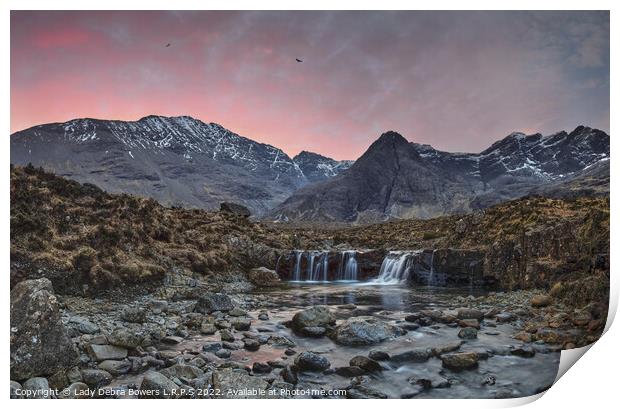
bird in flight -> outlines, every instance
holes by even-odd
[[[298,58],[296,58],[296,60],[299,64],[300,63],[304,61]]]
[[[170,47],[171,45],[172,44],[168,43],[164,46],[166,47]]]

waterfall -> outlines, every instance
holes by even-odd
[[[339,275],[339,279],[344,280],[348,280],[352,281],[357,280],[358,268],[356,257],[356,251],[346,251],[342,253],[342,264],[344,267],[342,276]]]
[[[383,284],[394,284],[399,283],[408,279],[410,271],[410,257],[418,254],[421,252],[412,252],[390,251],[384,259],[380,269],[379,277],[373,282]]]
[[[294,280],[296,281],[300,281],[301,279],[301,260],[303,255],[303,251],[296,251],[296,260],[294,276]]]
[[[330,281],[329,261],[329,251],[319,250],[310,251],[294,250],[295,259],[291,279],[293,281],[322,282],[326,282]],[[330,275],[334,281],[357,281],[358,277],[358,265],[356,257],[356,251],[351,250],[340,252],[340,262],[337,273]],[[306,263],[302,268],[302,262],[305,258]]]

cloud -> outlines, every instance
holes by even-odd
[[[512,131],[533,129],[547,134],[583,123],[609,130],[609,14],[604,12],[301,12],[134,12],[12,12],[11,46],[12,131],[43,122],[67,120],[77,116],[135,119],[148,114],[189,115],[221,124],[248,137],[279,146],[292,155],[304,148],[341,159],[358,157],[383,130],[395,129],[411,140],[431,144],[443,150],[478,151]],[[54,101],[54,106],[28,103],[33,100]],[[40,51],[29,46],[38,37]]]

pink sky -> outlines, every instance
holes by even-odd
[[[524,13],[498,12],[38,12],[11,12],[11,132],[46,122],[60,122],[79,117],[132,120],[148,115],[189,115],[207,122],[216,122],[241,135],[282,148],[291,156],[304,149],[340,159],[356,159],[383,132],[394,129],[411,141],[430,144],[441,150],[478,152],[512,131],[549,133],[583,124],[609,131],[609,14],[593,12]]]

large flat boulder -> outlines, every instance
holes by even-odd
[[[51,282],[45,278],[40,279],[23,281],[15,285],[10,294],[10,373],[11,379],[21,380],[39,376],[51,375],[63,369],[70,368],[78,363],[78,353],[69,337],[61,320],[58,303]]]
[[[405,331],[399,327],[374,317],[364,316],[349,319],[335,328],[331,335],[332,339],[338,344],[355,346],[376,344],[388,339],[403,335]]]

